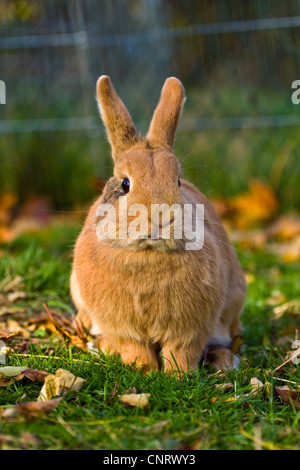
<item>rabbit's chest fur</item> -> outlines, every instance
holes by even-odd
[[[121,337],[154,342],[163,342],[175,335],[182,335],[185,331],[185,340],[189,342],[199,329],[209,330],[219,311],[220,313],[225,295],[224,286],[216,285],[215,278],[220,276],[219,269],[219,263],[213,257],[208,264],[207,259],[196,258],[188,253],[156,253],[151,251],[147,254],[127,252],[102,245],[96,252],[87,244],[82,244],[80,248],[82,257],[91,259],[90,270],[86,271],[83,264],[75,264],[76,282],[80,291],[80,296],[84,307],[91,317],[93,326],[107,336],[116,335]]]

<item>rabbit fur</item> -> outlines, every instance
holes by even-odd
[[[244,276],[235,252],[227,236],[220,219],[209,200],[191,183],[181,178],[181,166],[172,149],[176,130],[185,99],[184,89],[180,81],[173,77],[167,79],[164,85],[147,134],[144,138],[138,134],[128,111],[116,92],[108,76],[101,76],[97,83],[97,97],[100,111],[111,147],[114,164],[114,174],[108,181],[101,195],[92,206],[75,246],[73,266],[70,285],[73,300],[78,310],[77,318],[95,337],[94,347],[106,352],[120,354],[124,363],[132,364],[146,371],[162,368],[166,371],[186,371],[196,369],[201,358],[209,350],[210,363],[217,369],[225,369],[237,365],[236,357],[231,354],[229,348],[234,338],[242,332],[239,316],[244,302],[246,289]],[[115,239],[99,240],[97,236],[97,224],[101,218],[96,212],[100,204],[112,204],[117,210],[126,199],[127,207],[137,203],[150,209],[153,204],[204,205],[204,243],[202,249],[187,251],[184,239],[174,239],[174,229],[170,220],[170,239]],[[129,179],[130,189],[126,195],[121,186],[124,178]],[[129,216],[128,223],[134,219]]]

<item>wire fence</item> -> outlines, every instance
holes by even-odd
[[[185,86],[197,84],[202,91],[209,80],[217,84],[222,73],[222,86],[229,82],[232,87],[244,88],[244,93],[257,93],[268,84],[271,92],[280,89],[287,98],[291,95],[291,83],[297,76],[299,57],[300,25],[299,2],[286,2],[285,11],[294,10],[295,16],[271,17],[222,21],[222,11],[214,1],[215,9],[209,8],[210,16],[218,21],[190,25],[187,13],[191,7],[191,2],[184,2],[185,10],[176,2],[166,2],[169,7],[164,7],[165,2],[143,0],[133,3],[120,0],[113,2],[113,6],[107,1],[50,1],[28,1],[27,18],[18,18],[17,1],[13,11],[2,12],[0,46],[1,74],[7,85],[8,104],[4,119],[0,119],[0,133],[87,130],[96,130],[99,123],[95,115],[94,90],[96,78],[103,73],[112,75],[118,89],[129,102],[137,119],[145,117],[137,107],[143,104],[152,109],[164,79],[170,75],[183,76]],[[287,101],[285,113],[272,112],[272,107],[266,108],[259,119],[247,114],[247,107],[241,110],[242,116],[237,116],[238,112],[232,105],[231,111],[235,116],[213,116],[219,111],[208,106],[201,109],[200,113],[213,114],[183,121],[181,129],[241,128],[251,126],[294,126],[299,124],[298,118],[293,115],[296,111]],[[262,3],[267,14],[279,10],[279,2],[253,1],[256,6],[252,14],[262,14]],[[48,86],[51,79],[51,89],[37,110],[32,101],[39,100],[44,88]],[[240,15],[251,15],[248,1],[243,3],[245,8],[240,8]],[[231,2],[231,8],[225,10],[234,17],[238,10],[236,2]],[[53,118],[53,99],[66,104],[55,108],[58,115]],[[196,13],[201,19],[206,3],[202,7],[198,6]],[[189,24],[176,25],[178,15]],[[23,92],[22,101],[19,100],[20,88]],[[26,104],[26,94],[31,100]],[[13,21],[9,20],[14,12]],[[75,100],[76,106],[72,109]]]
[[[292,101],[292,83],[300,77],[300,0],[200,0],[40,0],[0,0],[0,79],[6,83],[6,105],[0,105],[0,184],[3,188],[9,179],[19,188],[25,187],[28,180],[33,189],[45,190],[45,173],[53,174],[47,191],[54,191],[60,201],[63,197],[60,180],[54,190],[51,186],[59,162],[53,160],[53,155],[62,155],[60,164],[62,171],[85,173],[83,167],[78,163],[80,153],[92,164],[95,174],[108,174],[109,160],[103,125],[98,115],[95,97],[96,79],[103,74],[109,75],[129,110],[139,130],[146,130],[165,79],[169,76],[177,76],[185,85],[187,100],[177,139],[179,147],[185,148],[186,135],[193,136],[193,142],[200,156],[206,151],[205,133],[215,132],[211,151],[220,156],[226,144],[239,139],[239,132],[252,129],[265,130],[265,142],[276,133],[278,148],[283,148],[291,137],[284,133],[286,129],[295,130],[300,124],[299,108]],[[236,144],[232,151],[238,159],[244,144]],[[222,134],[227,131],[235,132],[225,139]],[[249,139],[254,151],[255,139]],[[37,166],[44,176],[37,175]],[[74,176],[73,189],[78,184]],[[270,145],[269,159],[273,150]],[[245,166],[244,175],[250,168]],[[266,165],[261,171],[267,172]]]

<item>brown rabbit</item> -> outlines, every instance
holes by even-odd
[[[71,279],[71,293],[78,312],[78,318],[96,338],[95,346],[102,350],[120,354],[123,362],[141,367],[145,370],[158,369],[162,363],[165,371],[179,370],[186,371],[195,369],[206,351],[210,349],[209,357],[212,364],[217,370],[235,366],[237,362],[229,350],[233,338],[242,332],[239,317],[244,302],[246,288],[243,273],[234,250],[228,239],[219,217],[210,203],[202,193],[190,183],[181,178],[181,165],[172,150],[175,133],[185,99],[183,86],[179,80],[173,77],[166,80],[146,137],[140,137],[127,110],[107,76],[100,76],[97,85],[97,95],[101,114],[111,146],[114,163],[114,176],[109,179],[101,195],[91,208],[75,247],[73,269]],[[162,211],[159,215],[159,223],[153,231],[148,230],[133,238],[128,235],[129,222],[135,221],[128,209],[134,204],[138,204],[149,209],[146,216],[140,216],[141,226],[151,221],[150,208],[158,204],[176,205],[180,209],[187,204],[192,205],[194,214],[196,205],[204,205],[204,244],[197,249],[187,250],[184,236],[180,239],[175,237],[174,216],[162,225]],[[98,238],[97,226],[106,219],[97,209],[107,203],[116,210],[116,229],[110,238]],[[120,220],[125,214],[127,218],[125,236],[120,237]],[[170,230],[169,237],[162,237],[162,230],[167,224]],[[107,223],[107,234],[113,226]]]

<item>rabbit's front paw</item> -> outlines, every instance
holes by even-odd
[[[119,345],[121,357],[123,362],[127,364],[132,365],[137,368],[142,370],[142,372],[147,373],[151,370],[158,370],[159,366],[154,347],[145,343],[136,342],[135,340],[130,342],[123,342]]]
[[[97,335],[93,340],[88,343],[88,348],[92,353],[96,353],[100,351],[101,351],[105,354],[113,355],[114,354],[119,354],[119,353],[116,347],[110,340],[105,337],[101,335]]]

